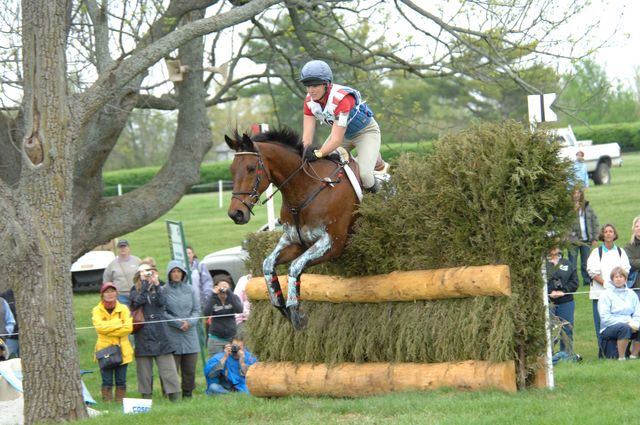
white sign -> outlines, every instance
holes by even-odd
[[[548,93],[550,94],[536,95],[531,95],[527,96],[528,106],[529,122],[531,123],[546,122],[557,121],[557,115],[551,108],[551,106],[556,99],[556,93]]]
[[[132,413],[137,413],[150,412],[152,405],[152,399],[124,398],[123,399],[123,410],[125,414]]]
[[[183,229],[182,222],[178,222],[166,220],[169,237],[172,257],[173,260],[181,261],[184,267],[189,271],[188,259],[186,253],[186,247]]]

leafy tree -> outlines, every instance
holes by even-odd
[[[557,103],[561,105],[563,109],[569,112],[568,117],[564,119],[565,123],[576,125],[591,124],[591,125],[608,123],[631,122],[640,118],[640,107],[632,91],[619,84],[612,83],[603,67],[592,60],[588,59],[577,63],[575,67],[575,73],[564,75],[563,80],[564,88]]]

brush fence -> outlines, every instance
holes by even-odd
[[[417,391],[448,387],[470,390],[485,389],[499,389],[510,392],[516,392],[515,362],[511,361],[495,362],[475,360],[456,362],[426,363],[371,362],[365,363],[342,363],[334,364],[279,361],[259,362],[251,367],[247,374],[247,385],[252,395],[266,397],[296,395],[346,397],[366,396],[398,391]],[[321,275],[307,274],[302,275],[301,296],[303,300],[327,303],[367,303],[412,302],[419,300],[437,300],[480,296],[507,297],[511,296],[511,284],[508,266],[501,265],[484,266],[398,272],[382,275],[347,278]],[[269,300],[264,278],[256,277],[248,283],[246,291],[252,302]],[[286,276],[281,276],[282,290],[286,294]]]

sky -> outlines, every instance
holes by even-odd
[[[596,62],[603,66],[609,77],[618,78],[621,82],[629,87],[633,87],[634,66],[640,68],[640,0],[612,0],[612,9],[603,14],[597,9],[592,11],[593,16],[599,13],[605,23],[600,32],[603,38],[607,38],[616,26],[619,31],[611,38],[610,47],[604,48],[595,55]],[[617,12],[624,7],[624,12],[621,18]]]

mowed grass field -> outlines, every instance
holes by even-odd
[[[209,397],[203,394],[204,384],[202,365],[198,365],[198,387],[192,400],[172,404],[161,398],[157,381],[151,413],[128,416],[121,415],[121,406],[98,404],[96,408],[106,413],[83,423],[116,424],[126,423],[147,424],[202,424],[206,423],[239,424],[548,424],[639,424],[637,408],[640,388],[640,361],[617,362],[598,359],[590,303],[586,292],[576,295],[575,349],[585,360],[580,363],[559,363],[555,369],[555,390],[534,389],[511,394],[494,391],[469,392],[446,389],[431,392],[394,394],[356,399],[290,397],[282,399],[263,399],[235,394],[227,396]],[[247,232],[255,230],[266,221],[266,207],[256,207],[256,215],[248,226],[236,226],[225,216],[230,194],[225,195],[225,209],[219,211],[217,194],[188,195],[173,210],[157,221],[125,237],[131,242],[133,253],[140,256],[153,255],[162,269],[169,257],[169,247],[165,219],[183,220],[187,239],[202,257],[207,252],[239,244]],[[624,155],[624,167],[612,169],[612,183],[607,186],[592,186],[586,193],[602,223],[613,223],[619,231],[621,247],[627,243],[631,234],[631,222],[636,215],[640,215],[640,153]],[[81,369],[94,371],[83,379],[93,395],[99,402],[100,380],[97,366],[91,361],[96,332],[91,329],[77,329]],[[98,294],[79,294],[74,297],[74,310],[77,327],[91,326],[90,310],[98,301]],[[128,372],[129,396],[136,397],[135,363]]]

